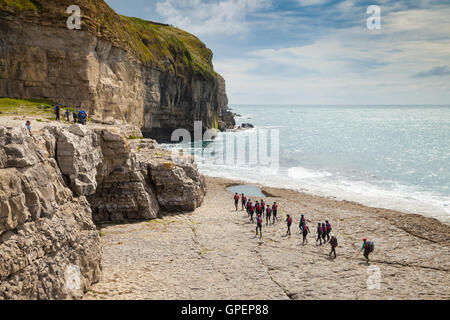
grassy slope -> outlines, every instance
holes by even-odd
[[[153,66],[165,71],[171,71],[180,76],[192,75],[206,79],[210,79],[216,76],[212,64],[212,52],[195,36],[177,28],[147,21],[118,15],[103,0],[0,0],[0,10],[8,11],[20,15],[25,14],[37,15],[41,19],[50,20],[60,27],[65,27],[66,20],[69,15],[65,11],[68,6],[75,4],[80,5],[82,17],[82,29],[90,31],[98,36],[112,41],[116,45],[131,51],[139,60],[145,64]]]
[[[0,98],[0,116],[12,116],[16,115],[25,116],[37,116],[48,117],[52,115],[52,106],[56,104],[51,101],[31,99],[29,100],[14,99],[4,98]]]

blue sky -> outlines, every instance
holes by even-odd
[[[120,0],[105,0],[108,4],[120,14],[171,24],[197,35],[214,53],[214,67],[226,80],[230,104],[450,104],[450,1],[418,0],[381,0],[375,1],[337,0]],[[378,5],[381,9],[381,30],[368,30],[366,22],[370,15],[366,12],[368,5]]]

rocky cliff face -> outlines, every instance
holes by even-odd
[[[40,2],[36,10],[25,10],[9,5],[10,1],[0,0],[0,96],[16,98],[32,98],[47,99],[71,106],[83,106],[93,120],[127,122],[139,126],[145,136],[167,140],[174,129],[183,128],[193,131],[194,120],[203,120],[204,130],[220,126],[223,130],[234,126],[234,120],[227,108],[225,81],[212,70],[212,53],[195,37],[175,28],[122,17],[116,14],[100,0],[62,1],[49,0]],[[82,14],[82,30],[69,30],[66,26],[66,8],[74,3],[80,5]],[[121,22],[113,24],[109,19]]]
[[[85,197],[74,197],[70,189],[65,184],[55,158],[56,138],[47,132],[39,137],[30,137],[24,128],[0,128],[0,299],[63,299],[78,298],[95,282],[99,280],[101,268],[101,251],[98,233],[92,221],[90,207]],[[74,281],[74,286],[67,285]]]
[[[94,224],[113,221],[148,220],[170,211],[184,212],[194,210],[202,203],[206,191],[204,179],[199,173],[195,165],[188,162],[177,164],[172,162],[170,153],[160,149],[154,140],[143,139],[139,129],[131,125],[117,127],[97,126],[88,128],[80,125],[64,126],[46,126],[39,135],[30,136],[24,127],[7,128],[0,126],[0,299],[76,299],[81,297],[91,284],[98,281],[101,273],[101,248],[98,233]]]

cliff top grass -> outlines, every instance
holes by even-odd
[[[15,116],[13,115],[22,116],[40,116],[47,117],[52,114],[52,106],[54,105],[53,101],[32,99],[28,100],[16,99],[4,98],[0,98],[0,116]]]
[[[129,51],[143,63],[157,68],[164,71],[171,71],[180,76],[188,74],[202,78],[212,78],[217,76],[213,69],[212,60],[213,53],[195,36],[175,27],[164,24],[119,15],[102,0],[0,0],[0,10],[5,12],[32,17],[33,21],[44,21],[53,25],[66,28],[66,21],[70,15],[66,11],[68,7],[75,4],[79,6],[81,10],[82,29],[90,32],[101,38],[112,41],[115,46],[121,47]]]

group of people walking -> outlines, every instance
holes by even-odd
[[[73,122],[74,123],[79,123],[83,125],[86,125],[87,119],[87,114],[85,110],[81,109],[77,112],[78,111],[74,108],[71,112],[71,107],[65,107],[66,111],[65,112],[67,122],[71,123],[70,119],[70,115],[71,113],[72,111]],[[61,106],[62,105],[58,104],[53,108],[54,111],[56,120],[59,121],[60,119]]]
[[[259,234],[262,239],[262,229],[264,213],[266,217],[266,225],[273,224],[277,221],[278,204],[275,202],[271,205],[265,203],[262,198],[259,203],[258,200],[253,204],[251,199],[248,199],[243,193],[240,195],[236,192],[234,196],[235,208],[237,212],[239,209],[239,201],[241,201],[241,211],[245,210],[250,218],[250,222],[254,222],[253,216],[256,212],[256,236]],[[324,222],[319,222],[316,231],[317,233],[316,246],[318,241],[320,245],[329,243],[331,247],[331,250],[329,254],[330,257],[336,258],[336,247],[338,247],[338,241],[335,235],[331,235],[332,227],[328,220]],[[300,232],[303,236],[303,240],[302,244],[308,243],[307,237],[310,232],[309,228],[307,225],[305,215],[301,214],[299,225]],[[365,258],[367,263],[369,263],[369,254],[374,251],[374,243],[369,241],[364,237],[361,251],[364,251],[363,255]],[[293,220],[290,214],[286,214],[286,218],[287,230],[286,235],[291,235],[291,230],[290,230]]]

